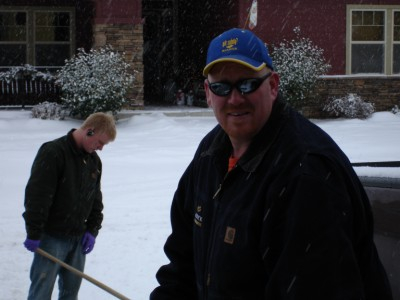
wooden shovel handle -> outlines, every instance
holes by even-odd
[[[65,268],[75,274],[89,281],[97,286],[102,289],[111,294],[117,298],[123,300],[131,300],[114,290],[102,283],[95,279],[67,264],[55,257],[43,250],[39,248],[37,248],[36,253],[37,253],[49,259]]]

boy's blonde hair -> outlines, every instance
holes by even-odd
[[[81,126],[81,129],[86,129],[90,128],[94,130],[96,132],[104,133],[108,135],[111,141],[114,141],[116,137],[116,126],[114,117],[112,115],[101,112],[97,112],[92,114],[85,120]]]

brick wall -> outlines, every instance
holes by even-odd
[[[376,111],[389,111],[396,105],[400,106],[400,76],[342,76],[338,77],[334,76],[325,77],[319,78],[317,84],[315,91],[315,96],[306,107],[303,108],[303,114],[308,117],[317,118],[328,117],[321,109],[322,104],[332,98],[339,98],[351,93],[359,95],[364,101],[374,103]]]
[[[125,52],[125,60],[133,67],[135,79],[131,90],[128,94],[129,103],[127,104],[127,108],[140,107],[144,105],[143,96],[143,88],[144,84],[143,79],[143,24],[96,24],[94,27],[94,49],[109,44],[118,52]]]

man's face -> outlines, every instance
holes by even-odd
[[[97,150],[102,150],[105,145],[107,145],[110,141],[110,139],[108,135],[104,133],[99,133],[95,132],[92,136],[88,135],[86,135],[82,146],[83,148],[87,153],[91,153]]]
[[[271,71],[265,68],[260,71],[255,71],[242,65],[231,62],[221,62],[214,66],[208,76],[208,81],[205,79],[205,90],[208,104],[213,110],[217,120],[222,127],[232,140],[246,142],[251,140],[259,131],[264,125],[270,116],[273,104],[277,96],[278,92],[279,76],[274,72],[253,92],[247,94],[243,94],[233,87],[232,92],[225,96],[219,96],[215,94],[210,90],[209,83],[221,82],[236,83],[237,81],[249,78],[259,78]]]

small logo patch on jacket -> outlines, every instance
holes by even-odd
[[[201,227],[202,225],[202,216],[200,214],[202,209],[201,206],[198,206],[196,210],[197,210],[195,214],[194,221],[197,226]]]
[[[225,243],[232,244],[234,243],[236,229],[231,227],[227,226],[224,240]]]

